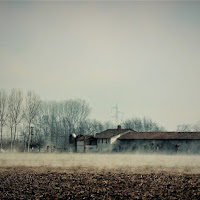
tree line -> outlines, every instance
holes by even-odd
[[[6,126],[10,131],[10,148],[12,151],[15,147],[16,143],[17,129],[20,123],[26,123],[28,128],[27,139],[28,147],[27,149],[29,153],[29,151],[31,134],[31,124],[34,123],[34,122],[38,115],[41,105],[41,101],[39,96],[37,95],[32,91],[28,91],[26,96],[24,99],[23,92],[19,89],[12,89],[12,90],[8,96],[7,92],[5,90],[1,90],[0,93],[0,119],[1,141],[1,150],[3,147],[3,128]]]
[[[180,132],[199,132],[200,130],[200,121],[197,122],[193,124],[181,124],[177,126],[177,131]]]
[[[11,151],[16,150],[31,152],[30,151],[32,147],[39,149],[44,146],[48,142],[57,145],[62,142],[63,147],[67,147],[69,142],[69,135],[73,133],[85,135],[86,134],[93,134],[94,131],[99,132],[109,128],[113,127],[113,123],[107,122],[102,123],[94,119],[88,119],[91,112],[91,107],[85,100],[79,99],[73,99],[61,101],[42,101],[40,97],[33,91],[28,91],[26,95],[24,95],[21,89],[12,89],[10,93],[4,90],[0,90],[0,139],[1,149],[6,149],[10,148]]]
[[[123,125],[124,128],[130,128],[138,132],[159,132],[166,131],[166,129],[162,126],[158,125],[155,121],[154,123],[151,119],[145,117],[141,118],[135,117],[136,118],[129,119],[124,122]]]
[[[39,95],[38,95],[33,91],[29,91],[24,95],[21,89],[12,89],[9,93],[4,90],[0,90],[0,137],[1,149],[6,149],[30,152],[30,149],[35,148],[39,150],[48,143],[57,146],[61,146],[66,152],[69,145],[69,135],[73,133],[77,134],[88,135],[94,134],[94,132],[99,132],[111,128],[116,128],[117,125],[115,125],[109,121],[101,122],[95,119],[90,119],[91,109],[90,105],[85,100],[79,99],[72,99],[60,101],[42,101]],[[145,118],[135,118],[126,120],[121,124],[123,128],[129,128],[138,131],[165,131],[165,128],[152,121],[153,120],[143,117]]]

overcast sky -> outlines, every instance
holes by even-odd
[[[169,130],[175,130],[177,124],[188,123],[194,123],[200,120],[200,26],[200,2],[151,2],[146,2],[15,2],[0,2],[0,87],[8,90],[12,88],[20,88],[25,92],[30,89],[35,91],[44,100],[61,100],[75,98],[81,98],[87,100],[93,108],[91,117],[100,120],[111,120],[111,108],[117,104],[125,119],[129,118],[146,116],[152,119]]]

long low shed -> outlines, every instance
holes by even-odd
[[[119,142],[118,151],[135,152],[144,152],[149,153],[153,152],[174,153],[200,153],[200,132],[130,132],[125,134],[118,138]]]

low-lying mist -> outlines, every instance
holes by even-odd
[[[14,153],[12,154],[8,153],[0,154],[0,167],[29,167],[50,168],[69,169],[84,170],[82,169],[104,170],[130,171],[134,173],[139,173],[141,172],[146,173],[166,171],[169,172],[192,173],[200,173],[200,155],[144,155],[140,154],[136,155],[132,154],[38,154]]]

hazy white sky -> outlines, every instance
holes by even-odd
[[[21,88],[24,92],[31,89],[40,95],[43,100],[60,100],[74,98],[82,98],[87,100],[93,108],[91,117],[101,120],[112,120],[110,112],[112,107],[117,103],[125,119],[137,116],[147,116],[170,130],[176,129],[176,124],[187,123],[194,123],[200,120],[200,88],[200,2],[148,2],[0,2],[0,87],[8,90],[12,88]]]

